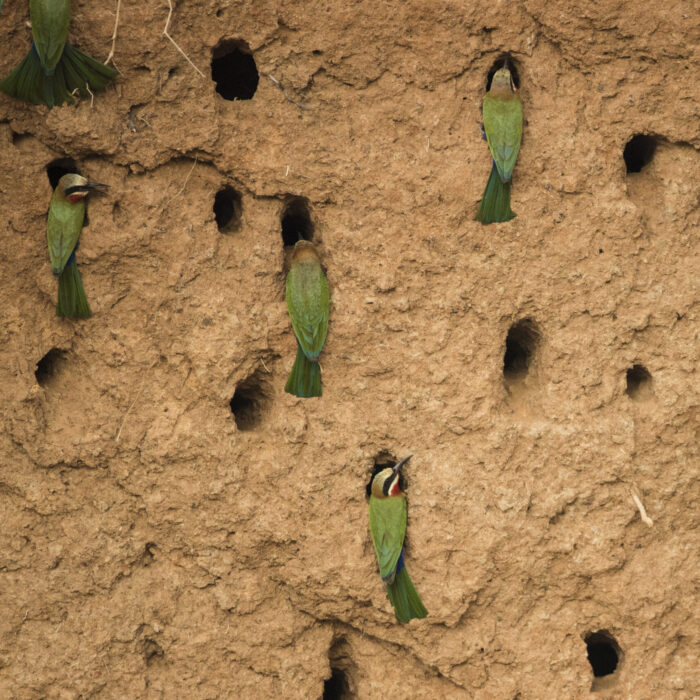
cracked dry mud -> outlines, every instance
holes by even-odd
[[[206,78],[202,78],[163,35],[168,3],[122,0],[114,60],[122,75],[93,101],[49,111],[0,97],[0,232],[6,253],[0,287],[0,515],[0,696],[8,698],[310,698],[325,697],[496,698],[692,698],[700,695],[698,652],[698,201],[700,186],[698,15],[688,3],[555,2],[176,2],[169,32]],[[324,398],[299,401],[282,390],[296,350],[283,296],[285,258],[280,218],[294,200],[320,248],[332,291],[331,326],[322,359]],[[408,567],[430,617],[399,627],[384,596],[368,533],[365,489],[376,460],[408,455]],[[111,189],[92,201],[77,258],[94,315],[88,322],[65,322],[54,316],[56,290],[46,252],[45,219],[51,192],[45,166],[62,157]],[[472,220],[491,165],[478,125],[486,75],[505,49],[516,60],[526,122],[513,188],[514,221],[485,227]],[[244,41],[254,56],[260,80],[252,100],[226,101],[210,78],[211,56],[221,40]],[[116,4],[74,0],[71,38],[94,57],[109,54]],[[16,1],[0,14],[0,74],[5,75],[28,50],[27,7]],[[621,649],[617,671],[595,685],[584,638],[605,630]],[[636,134],[651,135],[656,149],[640,172],[627,174],[622,151]],[[220,232],[213,210],[216,193],[229,187],[236,224]],[[515,361],[504,378],[506,336],[522,320]],[[643,523],[633,492],[654,524]]]

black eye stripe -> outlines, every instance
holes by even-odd
[[[72,186],[65,189],[65,194],[68,195],[73,194],[77,192],[87,192],[85,186]]]
[[[393,481],[393,475],[386,479],[383,485],[382,491],[384,496],[388,497],[390,488]]]

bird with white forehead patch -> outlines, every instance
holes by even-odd
[[[79,174],[69,173],[61,177],[55,189],[50,203],[47,226],[47,240],[50,259],[53,273],[58,277],[58,300],[56,310],[56,316],[71,318],[86,318],[91,316],[91,312],[76,263],[75,252],[78,246],[85,215],[85,198],[93,191],[107,187],[101,184],[92,182]]]
[[[404,464],[410,459],[411,454],[393,466],[383,469],[372,478],[369,508],[369,520],[371,537],[373,542],[382,579],[386,583],[387,595],[394,609],[397,620],[405,624],[414,618],[424,618],[428,614],[409,576],[404,563],[404,544],[407,516],[407,507],[405,495],[401,490],[399,482],[400,471]]]

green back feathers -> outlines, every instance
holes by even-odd
[[[67,40],[71,13],[70,0],[30,0],[30,18],[32,26],[32,33],[36,49],[42,64],[46,68],[48,73],[52,73],[60,59]]]
[[[382,498],[377,498],[373,494],[370,498],[369,509],[370,533],[374,546],[382,579],[389,583],[393,582],[397,563],[403,547],[406,528],[407,508],[404,495]]]
[[[30,0],[30,15],[34,45],[10,74],[0,82],[0,90],[6,94],[33,104],[45,104],[50,108],[66,103],[73,104],[76,93],[84,97],[104,88],[117,75],[117,71],[71,46],[67,41],[70,18],[70,0]]]
[[[313,255],[297,256],[291,265],[286,282],[286,299],[290,317],[295,334],[304,353],[307,357],[314,359],[318,357],[323,347],[327,335],[330,300],[329,285],[314,250]]]
[[[520,99],[516,94],[512,93],[510,97],[496,97],[487,92],[483,102],[483,114],[484,128],[489,146],[500,176],[503,181],[510,181],[520,147],[522,133],[522,107]]]

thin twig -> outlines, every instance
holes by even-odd
[[[86,82],[85,88],[90,95],[91,99],[91,109],[93,108],[94,104],[94,95],[92,91],[90,90],[89,83]]]
[[[163,31],[163,35],[171,41],[175,47],[197,72],[204,78],[206,77],[202,71],[197,67],[187,55],[180,47],[170,35],[168,32],[168,28],[170,23],[173,11],[172,1],[168,0],[169,11],[165,26]]]
[[[116,442],[118,442],[124,426],[126,420],[129,414],[133,408],[140,396],[144,388],[147,377],[145,374],[137,394],[125,413],[115,439]],[[148,369],[150,371],[156,364],[157,360],[154,360]]]
[[[652,527],[653,525],[653,520],[648,516],[645,508],[640,499],[635,492],[634,489],[629,489],[633,500],[639,511],[641,519],[647,526]]]
[[[267,74],[267,76],[282,92],[285,98],[291,103],[297,106],[301,109],[305,110],[309,110],[310,106],[306,104],[300,102],[292,98],[284,87],[280,81],[270,74]]]
[[[173,201],[182,194],[193,171],[198,161],[198,155],[196,155],[192,166],[185,179],[181,188],[172,198],[167,201],[165,205],[163,205],[163,210],[167,208],[170,204]]]
[[[116,13],[115,23],[112,38],[112,44],[111,49],[108,56],[104,62],[106,66],[112,58],[113,58],[114,54],[118,28],[120,11],[121,0],[117,0],[117,4]]]

